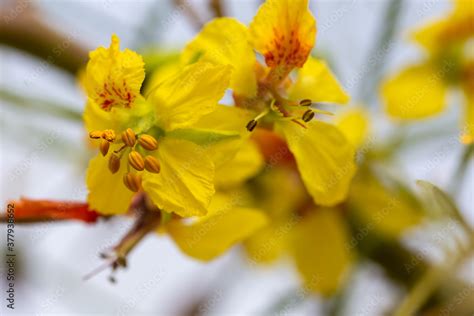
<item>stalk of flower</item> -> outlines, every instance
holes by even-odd
[[[233,18],[218,18],[206,24],[201,32],[188,44],[183,53],[182,60],[185,65],[199,60],[232,67],[232,75],[230,84],[236,106],[253,114],[253,118],[245,125],[250,133],[262,128],[274,131],[283,136],[294,156],[305,185],[316,203],[320,205],[332,206],[343,201],[347,193],[350,181],[355,172],[354,149],[335,126],[315,119],[318,116],[332,114],[317,107],[323,102],[344,103],[348,101],[348,97],[323,61],[309,56],[315,40],[316,23],[308,7],[308,1],[301,0],[297,1],[269,0],[262,5],[248,28]],[[259,64],[254,49],[264,57],[266,65]],[[296,80],[292,77],[297,68]]]
[[[474,142],[474,86],[473,82],[474,64],[474,25],[472,21],[474,17],[474,8],[470,1],[452,0],[454,7],[451,13],[447,16],[431,23],[414,32],[413,38],[424,50],[426,57],[419,63],[408,67],[392,77],[387,78],[382,87],[381,93],[386,105],[386,112],[394,118],[401,120],[417,120],[437,115],[445,109],[447,101],[447,95],[450,90],[460,90],[464,96],[464,109],[461,121],[462,136],[461,141],[466,144]]]

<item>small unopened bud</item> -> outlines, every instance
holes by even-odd
[[[138,192],[140,190],[141,186],[141,177],[137,174],[132,173],[128,173],[124,175],[123,180],[124,183],[126,187],[130,190],[134,192]]]
[[[302,118],[304,122],[308,122],[312,120],[314,117],[315,113],[311,110],[307,110],[303,115]]]
[[[106,156],[108,152],[110,145],[108,141],[104,139],[102,140],[101,141],[99,147],[100,151],[104,157],[105,156]]]
[[[102,138],[109,142],[113,142],[115,139],[116,138],[115,133],[113,130],[109,129],[102,131]]]
[[[312,100],[308,99],[304,99],[300,101],[299,104],[301,106],[311,106],[312,104]]]
[[[110,157],[108,165],[109,170],[113,173],[112,174],[116,173],[119,170],[120,166],[120,159],[116,154],[112,154]]]
[[[131,151],[128,156],[128,161],[131,166],[135,169],[139,171],[140,171],[144,170],[145,164],[144,160],[140,153],[139,153],[136,151]]]
[[[139,145],[146,150],[151,151],[156,150],[158,147],[158,143],[156,139],[153,136],[145,134],[143,135],[141,135],[138,140]]]
[[[89,133],[89,137],[92,139],[97,139],[101,138],[102,134],[102,131],[92,131]]]
[[[256,127],[257,125],[257,121],[253,119],[254,120],[249,121],[247,125],[246,126],[246,127],[249,132],[253,131]]]
[[[136,140],[136,136],[132,129],[128,128],[124,131],[121,136],[123,142],[129,147],[133,147],[135,144]]]
[[[145,159],[145,169],[150,172],[155,173],[159,173],[161,168],[159,161],[154,157],[152,156],[146,156]]]

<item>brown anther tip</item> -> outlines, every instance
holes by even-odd
[[[120,166],[120,159],[116,154],[112,154],[110,157],[108,165],[109,170],[114,174],[119,170]]]
[[[122,140],[128,147],[132,147],[135,145],[136,141],[136,136],[132,129],[128,128],[124,131],[121,136]]]
[[[121,256],[119,256],[118,258],[117,256],[116,263],[119,265],[117,266],[125,267],[123,268],[127,267],[127,262],[125,257]]]
[[[145,170],[144,169],[145,167],[145,163],[143,158],[141,154],[136,151],[131,151],[128,156],[128,161],[131,166],[135,169],[139,171]]]
[[[312,104],[312,100],[308,99],[304,99],[300,101],[299,104],[301,106],[311,106]]]
[[[99,147],[100,151],[104,157],[105,156],[106,156],[110,147],[110,143],[106,140],[105,139],[101,140]]]
[[[141,135],[138,140],[139,145],[146,150],[151,151],[153,151],[157,149],[158,147],[158,143],[156,139],[153,136],[145,134],[143,135]]]
[[[140,190],[141,186],[141,177],[137,174],[132,173],[128,173],[124,175],[123,180],[124,183],[127,188],[133,192],[137,192]]]
[[[146,156],[145,159],[145,169],[150,172],[153,173],[159,173],[161,169],[161,167],[160,163],[155,157],[151,156]]]
[[[310,121],[314,118],[315,114],[312,110],[308,110],[303,114],[302,119],[304,122],[308,122]]]
[[[109,129],[103,131],[101,137],[105,140],[109,142],[113,142],[115,139],[116,138],[115,133],[113,130]]]
[[[251,120],[251,122],[250,120],[246,126],[247,130],[250,132],[251,132],[256,128],[257,124],[258,124],[256,120]]]
[[[102,131],[92,131],[89,133],[89,137],[92,139],[100,139],[102,135]]]

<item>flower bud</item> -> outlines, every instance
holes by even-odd
[[[104,157],[105,156],[106,156],[108,152],[110,145],[108,141],[104,139],[102,140],[101,141],[99,147],[100,151]]]
[[[145,169],[150,172],[155,173],[159,173],[161,168],[159,161],[154,157],[152,156],[146,156],[145,159]]]
[[[151,151],[153,151],[157,149],[158,147],[158,143],[156,139],[153,136],[144,134],[145,135],[141,135],[138,140],[139,145],[146,150]]]
[[[123,181],[126,187],[133,192],[137,192],[140,190],[141,186],[141,179],[140,175],[132,173],[128,172],[130,173],[125,174],[123,178]]]
[[[113,173],[112,174],[116,173],[119,170],[120,166],[120,159],[116,154],[112,154],[110,157],[108,165],[109,170]]]
[[[304,122],[308,122],[312,120],[314,118],[315,114],[312,110],[308,110],[303,114],[302,118]]]
[[[135,169],[139,171],[140,171],[144,170],[145,164],[144,160],[140,153],[139,153],[136,151],[131,151],[128,156],[128,161],[131,166]]]
[[[128,128],[123,132],[121,137],[123,142],[129,147],[133,147],[135,144],[136,140],[136,136],[132,129]]]
[[[251,122],[250,120],[246,126],[247,130],[250,132],[254,130],[257,125],[257,121],[255,120],[251,120]]]

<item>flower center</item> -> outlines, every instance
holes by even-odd
[[[126,172],[123,178],[123,182],[128,189],[134,192],[138,192],[141,188],[141,172],[159,173],[161,168],[158,159],[148,153],[158,150],[158,141],[152,136],[144,133],[139,135],[135,134],[132,129],[128,128],[121,134],[121,138],[117,139],[114,130],[93,131],[88,134],[91,139],[100,139],[99,147],[103,156],[108,158],[108,166],[110,173],[115,174],[120,170],[122,158],[127,154]],[[114,150],[108,155],[111,144],[119,148]]]

